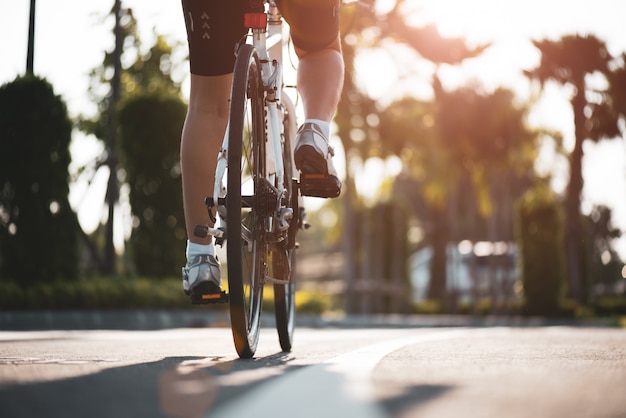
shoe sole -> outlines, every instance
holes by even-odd
[[[315,148],[309,145],[303,145],[296,150],[294,157],[296,168],[301,172],[300,181],[300,188],[303,196],[307,196],[325,198],[334,198],[339,196],[341,189],[341,183],[335,176],[328,173],[327,161]]]
[[[296,151],[294,157],[296,168],[306,174],[319,174],[328,175],[327,163],[323,156],[312,146],[308,145],[301,145]]]

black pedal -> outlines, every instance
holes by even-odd
[[[300,190],[302,195],[305,196],[325,198],[335,198],[340,195],[341,187],[341,183],[335,177],[322,174],[308,174],[302,173],[300,179]]]
[[[191,300],[192,304],[208,304],[225,303],[229,303],[229,296],[224,290],[219,293],[199,293],[191,295]]]

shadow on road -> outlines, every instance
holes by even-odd
[[[422,384],[418,385],[404,386],[394,391],[388,388],[384,392],[388,393],[379,403],[388,414],[393,417],[408,416],[412,416],[419,407],[444,395],[455,388],[450,386],[442,385],[434,385]]]
[[[342,406],[329,402],[350,387],[350,383],[326,366],[293,365],[295,358],[291,353],[277,353],[269,356],[246,360],[237,359],[225,361],[225,357],[170,357],[157,361],[103,369],[83,376],[30,384],[23,384],[0,388],[0,415],[7,418],[56,417],[148,418],[171,417],[190,418],[203,417],[233,405],[239,405],[248,398],[248,393],[279,377],[303,377],[300,373],[292,373],[303,368],[307,378],[279,380],[285,385],[268,400],[267,408],[255,408],[257,417],[269,416],[278,407],[284,413],[290,410],[296,412],[309,408],[313,412],[321,400],[317,395],[330,391],[326,396],[327,407]],[[378,400],[370,399],[385,416],[401,416],[447,393],[453,387],[434,385],[403,385],[391,382],[374,382]],[[292,393],[292,408],[282,395],[294,389],[283,387],[297,381],[296,391]],[[26,374],[34,364],[23,363],[3,366],[22,368]],[[79,365],[53,364],[46,367],[86,367]],[[355,404],[347,404],[351,410]]]
[[[285,352],[250,360],[237,360],[224,362],[218,357],[169,357],[158,361],[105,369],[94,374],[59,380],[0,388],[1,415],[8,418],[57,417],[134,417],[195,417],[204,416],[206,412],[236,396],[241,396],[261,382],[275,378],[302,366],[288,366],[291,356]],[[58,367],[76,367],[58,364]]]

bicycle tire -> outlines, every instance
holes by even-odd
[[[296,124],[295,119],[295,110],[288,96],[284,95],[283,102],[285,109],[283,152],[285,188],[288,192],[289,204],[293,211],[294,215],[288,230],[288,239],[283,242],[280,250],[285,252],[283,257],[272,257],[273,270],[278,277],[290,279],[288,284],[274,284],[275,317],[280,346],[283,351],[288,352],[292,349],[295,324],[296,260],[295,236],[300,227],[300,210],[298,185],[296,180],[292,180],[294,176],[293,151],[292,147],[295,143]]]
[[[227,262],[231,325],[236,351],[241,358],[249,358],[253,357],[257,347],[259,337],[263,295],[264,277],[267,272],[268,254],[268,245],[265,240],[264,223],[258,211],[259,199],[255,199],[259,183],[266,177],[265,138],[265,120],[264,97],[259,58],[254,48],[250,45],[242,45],[239,49],[234,68],[229,125],[228,164],[226,205],[227,231]]]

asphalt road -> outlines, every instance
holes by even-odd
[[[325,417],[626,417],[626,329],[553,326],[549,327],[485,327],[366,329],[297,329],[294,351],[281,354],[275,331],[269,328],[263,329],[256,359],[243,360],[237,359],[228,328],[173,329],[156,331],[58,331],[0,332],[0,417],[28,417]]]

